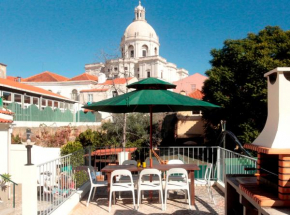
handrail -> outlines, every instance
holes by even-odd
[[[252,157],[254,156],[250,154],[243,146],[239,141],[237,137],[230,131],[224,131],[218,136],[217,140],[218,144],[218,146],[221,146],[222,142],[223,142],[226,135],[228,135],[234,142],[238,144],[242,151],[250,157]]]
[[[15,208],[15,185],[19,185],[17,183],[4,176],[0,174],[0,176],[6,180],[8,180],[8,181],[13,183],[13,208]]]

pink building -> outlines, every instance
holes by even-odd
[[[198,73],[196,73],[190,76],[175,82],[172,83],[178,86],[174,90],[174,92],[179,93],[182,91],[183,91],[188,95],[193,92],[197,90],[202,90],[202,89],[204,82],[208,77],[202,75]]]

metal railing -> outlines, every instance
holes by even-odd
[[[13,183],[13,208],[15,208],[15,185],[19,185],[18,184],[6,177],[0,174],[0,177],[4,179],[3,182],[8,182]]]
[[[256,172],[257,160],[256,158],[251,157],[240,154],[220,147],[218,147],[217,171],[217,180],[222,183],[224,184],[226,174],[253,174]],[[248,169],[253,169],[251,170],[246,170]]]
[[[38,186],[38,214],[50,214],[64,202],[74,194],[79,187],[83,184],[88,181],[87,168],[85,165],[86,161],[84,156],[85,154],[85,150],[81,150],[70,154],[66,155],[48,162],[38,165],[37,164],[38,180],[37,178]]]
[[[65,201],[84,183],[88,180],[87,170],[87,166],[91,165],[98,171],[110,163],[118,164],[118,153],[124,151],[130,151],[130,155],[129,159],[144,161],[149,158],[149,147],[130,147],[126,148],[116,147],[107,148],[101,147],[89,148],[76,152],[37,166],[39,178],[38,179],[39,192],[38,213],[41,214],[49,214]],[[187,164],[195,164],[199,166],[200,170],[195,172],[195,178],[204,178],[206,167],[208,163],[213,163],[213,170],[211,174],[211,180],[215,180],[221,183],[224,183],[226,174],[253,174],[255,170],[246,171],[245,168],[252,169],[256,169],[256,159],[216,146],[212,147],[198,146],[194,146],[192,147],[159,147],[154,149],[155,151],[162,160],[167,160],[178,159]]]

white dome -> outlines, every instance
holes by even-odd
[[[150,40],[155,40],[158,44],[159,42],[159,40],[157,35],[155,31],[152,27],[153,26],[149,25],[146,21],[134,21],[129,25],[125,31],[124,35],[125,39],[130,39],[130,37],[138,38],[142,39],[141,38],[147,39],[150,38]]]

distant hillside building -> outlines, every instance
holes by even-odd
[[[201,91],[205,80],[209,78],[205,76],[198,73],[195,73],[195,74],[175,82],[172,83],[176,85],[176,89],[174,89],[174,92],[178,93],[182,92],[186,95],[188,95],[191,93],[196,91],[197,90]]]
[[[169,62],[164,58],[159,55],[160,46],[159,39],[154,29],[147,22],[145,18],[145,9],[139,1],[139,5],[135,9],[135,16],[134,20],[126,29],[120,43],[121,58],[110,60],[105,63],[101,63],[85,64],[85,72],[94,75],[98,75],[101,73],[105,74],[107,78],[130,77],[136,77],[138,80],[150,77],[154,77],[170,82],[178,81],[188,76],[188,71],[178,67],[174,64]]]

